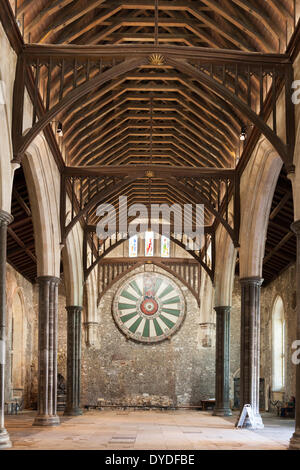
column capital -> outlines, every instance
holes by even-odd
[[[81,313],[83,309],[84,308],[76,305],[67,305],[66,307],[67,313],[71,315],[71,314],[80,313]]]
[[[7,212],[3,210],[0,210],[0,225],[9,225],[14,219],[12,215]]]
[[[240,280],[240,284],[243,286],[251,285],[255,285],[259,287],[261,286],[264,280],[264,279],[259,276],[252,276],[254,277],[241,278]]]
[[[300,236],[300,220],[293,222],[290,227],[293,232],[298,236]]]
[[[216,312],[217,313],[230,313],[232,307],[230,306],[218,306],[214,307],[214,309]]]
[[[60,278],[53,276],[48,276],[44,275],[46,276],[38,276],[36,279],[37,282],[40,283],[52,282],[58,285],[59,283],[60,285],[61,280]]]
[[[65,307],[68,313],[71,313],[76,310],[82,312],[83,308],[82,306],[67,306]]]

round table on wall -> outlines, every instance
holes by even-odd
[[[113,304],[113,316],[115,321],[119,328],[127,337],[140,342],[151,343],[162,341],[176,333],[182,324],[185,314],[185,303],[183,294],[179,286],[171,279],[167,276],[157,273],[142,273],[133,276],[125,281],[118,290],[115,296]]]

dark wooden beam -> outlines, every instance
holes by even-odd
[[[13,198],[15,198],[21,207],[27,215],[29,217],[31,217],[31,211],[29,207],[24,200],[20,195],[16,189],[17,188],[13,188]]]
[[[9,0],[0,0],[0,19],[7,36],[12,48],[13,48],[17,55],[21,54],[23,49],[24,45],[23,39],[14,17],[14,13],[13,12]]]
[[[131,57],[142,57],[149,56],[155,53],[161,54],[165,56],[180,59],[200,59],[212,63],[242,63],[240,64],[285,65],[290,64],[290,57],[286,54],[268,54],[223,50],[181,46],[160,46],[156,47],[152,45],[109,45],[101,46],[97,45],[93,46],[89,45],[58,45],[26,44],[24,47],[24,54],[29,62],[38,57],[42,60],[50,57],[61,58],[94,58]]]
[[[9,227],[8,228],[8,233],[24,251],[34,262],[35,263],[37,263],[37,261],[36,257],[26,246],[17,234]]]
[[[263,262],[264,264],[268,262],[280,249],[281,248],[293,237],[294,237],[294,233],[292,232],[288,232],[274,248],[264,259]]]
[[[64,170],[64,176],[84,176],[88,177],[105,176],[122,176],[127,175],[133,177],[148,177],[155,178],[153,177],[175,176],[195,178],[204,177],[226,178],[230,179],[234,178],[235,173],[235,169],[211,168],[187,167],[180,167],[157,165],[128,165],[126,166],[114,166],[80,167],[66,167]]]
[[[163,263],[164,262],[171,263],[175,263],[185,265],[194,265],[198,266],[199,264],[195,259],[191,258],[192,259],[184,258],[174,258],[170,257],[170,258],[155,257],[155,256],[150,258],[148,257],[139,256],[135,258],[125,257],[115,257],[103,258],[100,262],[99,264],[111,264],[128,263],[136,261],[144,263],[149,263],[149,261],[154,263],[157,262]]]
[[[290,191],[288,191],[284,196],[279,203],[273,210],[270,215],[270,220],[273,220],[283,208],[292,196],[292,192]]]

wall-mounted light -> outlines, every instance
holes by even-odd
[[[240,139],[241,141],[245,141],[247,136],[247,132],[246,127],[243,126],[241,129]]]

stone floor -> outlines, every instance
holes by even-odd
[[[241,430],[234,429],[235,417],[226,418],[212,417],[211,412],[189,411],[129,411],[107,410],[85,412],[83,416],[71,418],[61,417],[61,426],[53,428],[43,428],[31,427],[35,413],[25,412],[16,416],[6,416],[6,425],[15,449],[19,450],[52,449],[58,450],[79,449],[120,450],[124,449],[163,450],[207,450],[227,450],[231,449],[244,450],[286,450],[294,428],[294,421],[277,418],[268,414],[263,416],[265,428],[259,431]]]

